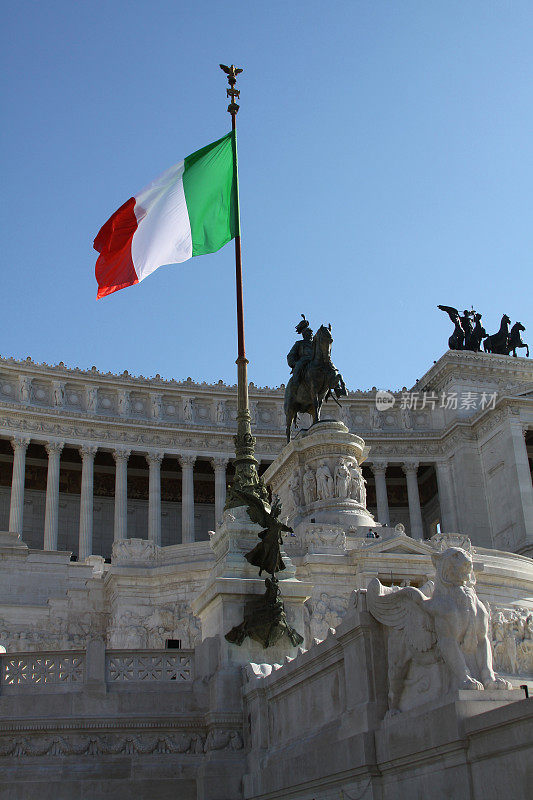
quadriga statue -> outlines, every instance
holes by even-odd
[[[469,553],[458,547],[451,547],[431,556],[437,573],[434,581],[426,584],[423,591],[413,587],[398,589],[383,586],[377,578],[372,579],[367,590],[367,607],[371,614],[381,623],[389,628],[388,651],[389,715],[393,715],[422,703],[424,698],[415,696],[426,693],[428,701],[456,689],[488,690],[511,689],[511,684],[493,672],[491,646],[488,635],[489,613],[476,594],[472,559]],[[412,691],[417,680],[425,688]]]

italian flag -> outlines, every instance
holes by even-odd
[[[105,223],[94,240],[94,249],[99,252],[95,270],[98,286],[97,299],[121,289],[138,283],[162,265],[184,262],[194,256],[215,252],[239,234],[239,223],[236,142],[235,131],[197,151],[166,171],[135,196],[126,201]]]

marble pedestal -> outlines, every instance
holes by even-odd
[[[254,662],[271,664],[282,663],[286,656],[295,656],[298,651],[286,636],[274,646],[266,648],[247,637],[240,647],[225,640],[225,634],[243,621],[245,603],[264,594],[266,574],[259,578],[257,568],[249,564],[243,556],[257,544],[260,527],[249,520],[245,506],[225,512],[223,522],[211,535],[211,546],[215,554],[216,562],[202,591],[192,603],[193,612],[201,619],[203,641],[212,638],[218,638],[220,663],[238,665]],[[282,555],[286,568],[277,574],[288,623],[304,637],[304,603],[311,596],[312,586],[295,578],[295,569],[289,557],[282,550]]]
[[[330,526],[334,529],[349,531],[356,536],[364,535],[363,531],[378,524],[366,508],[366,489],[360,466],[367,456],[369,449],[362,438],[350,432],[341,421],[323,421],[300,433],[286,446],[264,474],[264,480],[282,500],[283,512],[298,537],[307,528]]]

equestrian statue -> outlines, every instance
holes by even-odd
[[[298,413],[310,413],[313,425],[319,421],[322,406],[331,396],[339,406],[338,398],[348,394],[341,374],[331,360],[331,350],[333,339],[330,325],[326,328],[323,324],[314,335],[304,314],[295,331],[303,337],[295,343],[287,356],[287,361],[292,373],[285,390],[284,405],[286,420],[286,436],[289,443],[292,424],[296,421]]]
[[[488,336],[481,323],[481,314],[474,311],[465,310],[462,315],[453,307],[438,304],[439,309],[447,313],[454,326],[454,330],[448,341],[449,348],[453,350],[465,350],[475,352],[481,352],[481,344],[483,340],[483,348],[486,353],[517,356],[516,349],[526,348],[526,357],[529,357],[529,347],[521,338],[521,332],[526,329],[520,322],[516,322],[510,330],[511,320],[506,314],[502,316],[500,327],[496,333]]]

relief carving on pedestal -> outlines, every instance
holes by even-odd
[[[326,500],[334,496],[334,481],[330,470],[326,461],[322,461],[318,466],[316,472],[317,496],[317,500]]]
[[[334,479],[335,477],[335,492],[337,497],[343,499],[350,497],[351,477],[349,466],[345,460],[340,459],[335,468]]]
[[[298,544],[310,553],[323,552],[346,552],[346,533],[339,527],[336,528],[326,524],[322,525],[313,523],[309,525],[299,532],[298,537]]]
[[[533,675],[533,610],[523,608],[506,609],[492,609],[491,620],[491,640],[495,666],[505,674],[518,675]]]
[[[301,505],[301,497],[300,476],[296,470],[291,476],[289,480],[288,486],[289,496],[293,506],[296,511]]]
[[[366,507],[366,481],[363,476],[361,468],[356,464],[350,463],[349,466],[351,478],[350,489],[350,497],[362,506]]]
[[[309,465],[306,465],[303,477],[303,492],[305,505],[308,505],[317,500],[317,490],[316,477],[314,472]]]

